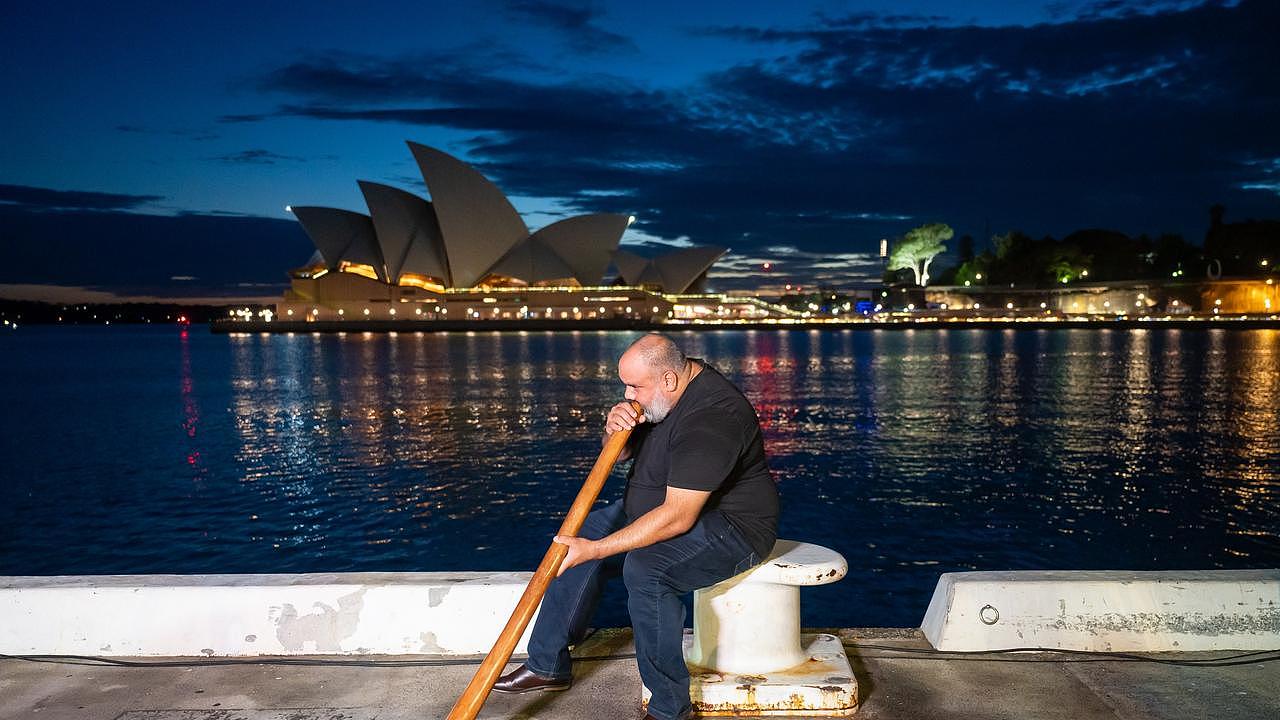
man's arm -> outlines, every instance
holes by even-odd
[[[707,491],[692,490],[668,486],[664,502],[629,525],[614,533],[596,541],[574,537],[555,536],[554,541],[569,547],[569,551],[560,568],[560,574],[572,567],[587,561],[601,559],[666,540],[682,534],[692,528],[711,493]]]

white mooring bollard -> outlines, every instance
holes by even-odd
[[[839,553],[821,546],[780,539],[766,561],[739,575],[694,592],[694,643],[686,658],[690,664],[720,672],[762,674],[793,667],[809,659],[800,641],[800,587],[828,584],[842,579],[847,571],[847,563]]]
[[[800,635],[800,587],[833,583],[845,577],[848,564],[840,554],[822,546],[779,539],[768,559],[744,573],[694,592],[694,629],[685,636],[685,657],[691,673],[690,693],[696,715],[769,715],[845,716],[857,710],[857,685],[839,638],[825,634]],[[647,703],[648,690],[643,691]]]

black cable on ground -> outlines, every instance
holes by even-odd
[[[283,657],[221,658],[182,660],[137,661],[114,658],[77,655],[16,655],[0,654],[0,660],[16,660],[37,663],[132,668],[174,668],[261,665],[316,667],[369,667],[373,668],[420,667],[438,667],[478,665],[484,660],[478,657],[448,658],[428,658],[413,660],[362,660],[339,658],[328,659]],[[635,659],[634,653],[574,657],[578,661],[602,661]]]
[[[891,655],[860,656],[864,659],[904,659],[1016,663],[1140,662],[1183,667],[1228,667],[1265,663],[1280,660],[1280,650],[1256,651],[1211,658],[1193,659],[1175,659],[1129,653],[1085,651],[1049,648],[1018,648],[969,652],[900,647],[888,645],[849,643],[847,647],[895,653]],[[339,658],[328,659],[283,657],[263,658],[218,658],[172,661],[141,661],[78,655],[14,655],[0,654],[0,659],[41,663],[131,668],[174,668],[261,665],[311,667],[363,667],[370,668],[477,666],[483,660],[477,657],[455,658],[431,658],[412,660],[362,660]],[[574,657],[575,661],[590,662],[635,659],[634,652]],[[1025,658],[999,657],[1017,653],[1034,653],[1072,656],[1072,660],[1059,657]]]
[[[1270,650],[1254,651],[1213,658],[1179,659],[1129,653],[1029,647],[979,651],[941,651],[930,648],[911,648],[887,645],[847,643],[848,647],[900,653],[892,656],[866,656],[877,659],[901,659],[913,655],[918,659],[960,661],[1013,662],[1143,662],[1166,665],[1189,667],[1227,667],[1239,665],[1258,664],[1280,660],[1280,650]],[[1078,659],[1048,658],[1002,658],[994,660],[989,656],[1009,655],[1016,653],[1035,653],[1073,656]]]

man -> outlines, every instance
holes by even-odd
[[[652,333],[634,342],[619,360],[618,371],[628,401],[635,400],[643,411],[637,415],[627,401],[611,407],[604,426],[605,440],[618,431],[635,428],[620,459],[633,459],[623,501],[590,512],[578,537],[554,537],[569,548],[558,578],[549,587],[531,637],[527,663],[500,678],[493,690],[507,693],[567,689],[572,682],[569,647],[583,638],[605,581],[621,573],[626,586],[641,679],[652,694],[646,719],[677,720],[690,714],[689,676],[682,654],[684,607],[680,596],[746,571],[769,554],[776,538],[778,496],[768,468],[756,412],[740,391],[714,369],[699,360],[687,358],[671,339]]]

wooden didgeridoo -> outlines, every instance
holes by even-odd
[[[568,550],[567,546],[552,542],[499,637],[468,685],[447,716],[447,720],[472,720],[476,717],[523,634],[549,585],[556,576]],[[631,430],[623,430],[610,436],[566,516],[557,534],[561,536],[576,536],[631,434]],[[643,412],[637,403],[631,402],[632,407],[638,416]]]

